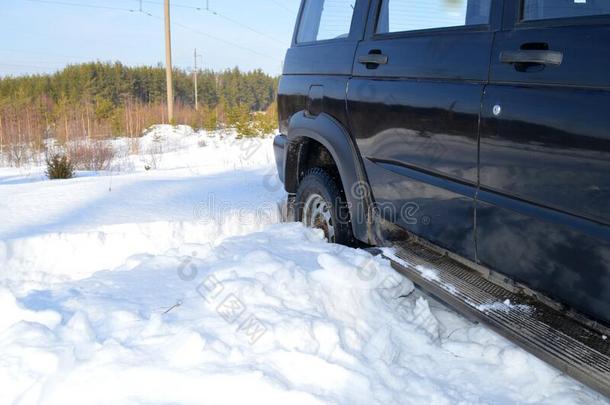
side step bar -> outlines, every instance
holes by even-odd
[[[470,319],[476,319],[524,349],[577,380],[610,398],[610,336],[605,336],[601,329],[597,330],[523,293],[514,293],[490,281],[474,270],[444,254],[439,253],[415,241],[407,241],[390,250],[384,250],[384,256],[390,260],[394,268],[424,290],[450,306]]]

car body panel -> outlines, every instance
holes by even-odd
[[[363,157],[375,199],[384,218],[442,247],[472,260],[476,260],[474,202],[478,180],[478,129],[481,100],[489,72],[488,68],[493,39],[492,20],[489,25],[377,35],[373,30],[380,2],[372,1],[367,34],[356,51],[353,77],[350,81],[347,97],[350,126]],[[376,66],[357,63],[358,58],[370,54],[382,54],[388,57],[387,64]],[[403,215],[414,210],[418,212],[413,215]]]
[[[346,38],[303,44],[294,43],[288,52],[278,94],[281,133],[288,134],[282,150],[288,192],[298,186],[298,174],[291,170],[291,142],[304,136],[324,143],[339,163],[344,189],[365,182],[371,190],[370,201],[381,218],[470,261],[497,272],[610,326],[610,113],[610,16],[521,22],[519,0],[492,0],[490,24],[377,35],[375,29],[380,0],[357,0],[350,33]],[[563,59],[559,65],[542,66],[505,63],[504,51],[549,50],[560,52]],[[376,224],[354,224],[359,239],[372,244],[371,230]],[[371,54],[378,55],[379,65],[358,62]],[[357,215],[357,220],[376,221],[375,217]]]
[[[368,0],[356,0],[350,33],[347,38],[301,44],[297,43],[298,22],[293,39],[293,43],[286,56],[283,73],[278,90],[278,109],[280,120],[280,132],[287,136],[285,172],[285,183],[288,193],[295,193],[299,178],[304,173],[299,173],[297,158],[299,154],[294,145],[298,139],[307,138],[323,144],[329,151],[337,162],[341,162],[340,168],[343,186],[347,194],[359,184],[366,184],[367,180],[361,167],[360,156],[350,131],[345,101],[345,95],[352,68],[353,59],[359,40],[363,37],[368,11]],[[352,221],[354,236],[368,243],[374,242],[370,224],[368,206],[365,196],[349,193],[348,197],[354,218],[362,218],[358,221]]]
[[[477,202],[477,255],[480,263],[586,314],[610,323],[610,116],[610,77],[607,73],[610,66],[610,27],[594,18],[566,21],[561,25],[556,21],[521,22],[513,15],[513,29],[497,33],[491,59],[490,82],[486,87],[482,105],[480,135],[480,191]],[[510,64],[500,62],[502,52],[521,49],[543,49],[562,53],[563,59],[560,65]]]

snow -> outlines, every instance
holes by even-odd
[[[397,255],[394,248],[382,248],[381,251],[383,252],[384,256],[401,265],[407,267],[412,267],[426,280],[433,282],[439,283],[442,288],[448,292],[453,293],[457,292],[455,286],[441,280],[439,273],[436,269],[420,265],[409,263]]]
[[[40,167],[25,173],[6,168],[0,169],[1,214],[0,241],[0,403],[119,403],[305,404],[604,403],[603,398],[480,325],[469,322],[417,290],[394,271],[385,259],[357,250],[325,243],[322,233],[294,224],[281,224],[278,203],[284,196],[274,171],[271,140],[236,140],[232,134],[195,133],[185,127],[157,127],[139,141],[140,154],[121,156],[123,172],[81,173],[75,180],[45,181]],[[155,158],[156,168],[145,171],[147,144],[164,150]],[[129,140],[116,140],[117,147],[126,146]]]
[[[506,300],[503,302],[495,302],[478,305],[477,309],[484,312],[493,311],[497,311],[507,313],[513,310],[522,312],[529,313],[533,312],[533,308],[527,305],[519,304],[513,304],[510,300]]]
[[[181,128],[164,132],[163,127],[154,129],[140,140],[140,150],[145,151],[148,144],[156,142],[163,155],[156,158],[159,170],[144,171],[145,161],[141,154],[124,158],[134,170],[128,173],[79,173],[76,179],[49,182],[44,180],[44,168],[33,168],[31,173],[16,178],[15,169],[0,169],[0,185],[3,197],[0,201],[0,211],[4,213],[0,227],[0,279],[9,279],[16,288],[78,277],[87,277],[96,271],[118,267],[136,252],[159,254],[185,243],[205,244],[222,235],[239,235],[261,229],[264,225],[277,222],[279,218],[277,203],[284,193],[271,164],[274,160],[271,139],[237,140],[232,135],[211,137]],[[198,144],[202,139],[210,146],[201,148]],[[124,146],[125,140],[117,140],[118,147]]]

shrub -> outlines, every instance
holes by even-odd
[[[31,145],[23,143],[17,143],[8,146],[7,151],[7,155],[8,163],[13,166],[17,167],[21,167],[30,162],[33,157],[33,153]]]
[[[263,136],[271,134],[277,129],[278,124],[276,116],[272,113],[268,112],[261,112],[253,114],[253,124],[259,136]]]
[[[97,171],[108,170],[116,154],[114,147],[109,143],[101,141],[92,141],[84,140],[72,144],[68,149],[68,155],[70,156],[70,160],[76,169],[82,170]]]
[[[164,152],[163,138],[158,135],[154,135],[151,143],[146,147],[144,151],[144,155],[140,157],[141,161],[145,164],[145,170],[148,171],[153,169],[157,169],[162,160]]]
[[[235,128],[239,138],[263,137],[272,133],[277,129],[278,122],[277,115],[277,109],[274,104],[266,111],[251,113],[246,105],[240,105],[230,108],[227,112],[227,123],[230,127]]]
[[[47,169],[46,173],[50,180],[61,179],[69,179],[74,177],[74,168],[71,161],[69,160],[67,156],[56,153],[50,158],[46,159]]]
[[[218,129],[218,121],[217,112],[215,109],[211,109],[207,107],[204,108],[203,123],[203,128],[208,131],[213,131],[217,129]]]
[[[113,103],[109,100],[105,98],[98,94],[95,101],[95,106],[94,113],[97,120],[102,120],[111,118],[113,115],[115,107]]]
[[[243,121],[235,124],[235,129],[237,132],[239,138],[252,138],[258,136],[259,132],[252,121]]]
[[[247,106],[242,104],[228,109],[226,115],[228,126],[235,129],[239,138],[247,137],[246,138],[258,136],[258,131],[254,124],[251,114]]]

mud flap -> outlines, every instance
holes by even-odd
[[[296,214],[295,205],[296,195],[292,194],[289,194],[286,199],[278,203],[278,208],[281,215],[281,219],[282,223],[296,222]]]

